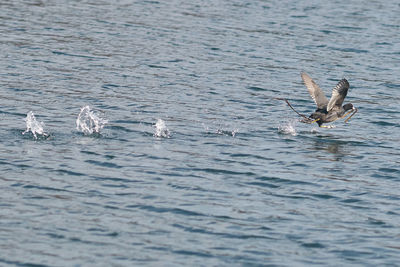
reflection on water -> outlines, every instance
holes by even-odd
[[[333,160],[338,161],[343,159],[345,156],[350,155],[351,148],[348,147],[348,144],[338,141],[328,141],[330,142],[324,141],[318,141],[317,139],[313,145],[312,149],[317,151],[321,151],[326,152],[333,155],[330,155],[334,158],[330,160]]]

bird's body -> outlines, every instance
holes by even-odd
[[[325,123],[329,123],[334,121],[342,117],[345,113],[344,109],[341,110],[336,112],[334,111],[327,112],[327,110],[326,109],[322,110],[323,109],[318,109],[310,115],[310,119],[311,118],[321,127],[322,124]]]
[[[317,108],[309,117],[301,122],[310,123],[316,122],[320,127],[326,127],[321,124],[333,122],[338,119],[343,118],[347,116],[353,112],[353,113],[346,121],[346,122],[354,115],[357,110],[351,103],[346,104],[342,106],[344,100],[347,94],[349,88],[349,84],[346,79],[342,79],[333,89],[331,98],[328,100],[325,96],[323,92],[318,85],[314,82],[310,76],[303,72],[301,76],[312,98],[316,104]]]

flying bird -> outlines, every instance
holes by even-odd
[[[331,98],[328,100],[325,95],[321,88],[315,83],[309,75],[302,71],[301,75],[302,79],[310,94],[317,106],[317,109],[309,116],[303,115],[296,111],[286,99],[280,99],[285,100],[288,105],[298,114],[304,118],[301,122],[308,123],[312,123],[316,122],[319,127],[331,128],[333,126],[326,126],[322,124],[329,123],[345,117],[350,116],[345,120],[346,124],[348,121],[358,110],[350,103],[342,105],[347,94],[349,87],[349,82],[345,79],[340,80],[337,85],[333,88]]]

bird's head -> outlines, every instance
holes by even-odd
[[[343,104],[343,109],[346,111],[350,110],[354,110],[355,109],[353,105],[354,104],[349,103],[344,105]]]

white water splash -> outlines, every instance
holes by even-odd
[[[235,137],[236,135],[239,131],[238,129],[234,129],[233,131],[221,129],[217,129],[215,133],[219,135],[230,136]]]
[[[202,124],[204,131],[208,134],[214,134],[214,133],[219,135],[230,136],[235,137],[238,132],[239,134],[239,129],[237,128],[233,130],[228,130],[220,128],[220,127],[214,130],[210,128],[210,127],[203,123]]]
[[[90,106],[85,106],[83,107],[82,107],[76,121],[76,129],[86,135],[89,135],[95,133],[99,133],[102,128],[109,122],[105,119],[100,117],[96,112],[91,110]]]
[[[236,129],[232,131],[232,137],[235,137],[236,135],[239,131],[240,130]]]
[[[278,126],[278,131],[281,133],[285,134],[289,134],[293,136],[296,136],[297,134],[295,126],[296,125],[296,121],[290,121],[285,124],[282,124]]]
[[[48,134],[44,132],[43,126],[44,128],[44,123],[42,122],[38,122],[35,117],[34,113],[31,111],[30,110],[27,114],[27,116],[24,120],[26,121],[26,130],[21,134],[29,133],[27,132],[32,132],[33,135],[36,140],[38,138],[37,135],[41,135],[45,137],[49,135]]]
[[[170,136],[170,132],[165,123],[166,122],[161,119],[158,119],[154,127],[155,127],[155,131],[154,136],[156,137],[160,137],[169,138]]]

